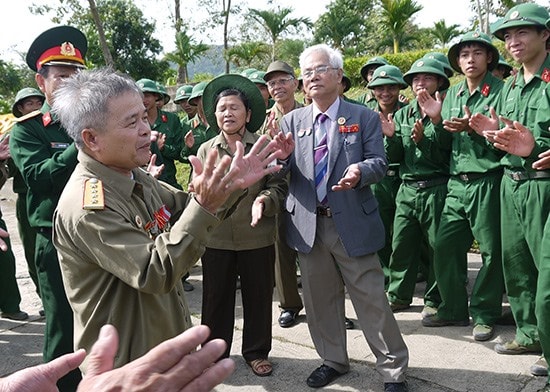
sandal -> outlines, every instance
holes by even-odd
[[[254,374],[260,377],[270,376],[272,373],[272,364],[266,359],[259,358],[248,362],[247,363],[251,368]]]

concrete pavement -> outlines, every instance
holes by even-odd
[[[514,338],[514,326],[497,326],[495,338],[487,342],[475,342],[471,336],[472,326],[464,327],[426,328],[421,325],[421,317],[423,284],[418,284],[413,304],[409,310],[395,314],[410,353],[410,365],[408,376],[410,390],[414,392],[534,392],[545,384],[545,378],[530,376],[529,367],[539,358],[534,355],[502,356],[493,351],[495,343]],[[305,379],[321,362],[312,344],[303,311],[299,318],[299,324],[283,330],[277,323],[279,312],[276,291],[273,300],[273,348],[270,356],[274,369],[272,376],[260,378],[253,374],[240,355],[242,332],[242,308],[238,291],[234,340],[231,353],[237,365],[235,373],[215,390],[220,392],[241,390],[252,391],[312,391],[305,383]],[[15,198],[11,190],[10,180],[0,192],[0,205],[11,236],[14,251],[17,261],[17,277],[23,299],[20,307],[32,316],[24,323],[0,318],[0,376],[5,376],[19,369],[41,363],[41,359],[44,319],[39,316],[40,302],[26,268],[22,248],[17,232],[15,216]],[[351,301],[346,299],[346,315],[356,323],[356,329],[348,331],[348,348],[351,364],[351,371],[322,390],[326,391],[383,391],[382,380],[374,368],[375,360],[360,330]],[[194,291],[186,293],[195,324],[200,324],[201,282],[201,269],[199,264],[192,269],[189,281],[196,287]],[[479,255],[469,254],[470,283],[474,281],[476,272],[481,263]]]

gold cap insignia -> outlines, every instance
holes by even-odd
[[[76,54],[76,52],[73,44],[69,42],[65,42],[61,44],[60,50],[60,54],[66,56],[75,56]]]

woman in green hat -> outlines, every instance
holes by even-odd
[[[233,335],[235,316],[236,279],[240,277],[244,319],[242,355],[257,376],[269,376],[272,372],[272,365],[267,359],[271,349],[272,333],[272,299],[274,283],[275,237],[275,215],[281,210],[283,201],[288,189],[285,179],[269,175],[249,188],[233,213],[212,231],[202,258],[203,278],[202,324],[208,325],[211,330],[210,339],[221,338],[228,344],[224,357],[229,357]],[[228,74],[213,79],[204,89],[203,98],[204,111],[210,126],[219,131],[219,135],[201,145],[197,156],[204,162],[209,151],[217,150],[219,160],[226,156],[233,156],[242,143],[247,154],[260,136],[254,133],[264,122],[266,110],[264,101],[259,90],[251,80],[240,75]]]

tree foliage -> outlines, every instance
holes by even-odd
[[[434,27],[430,30],[430,34],[435,38],[438,45],[443,48],[447,46],[451,41],[454,38],[458,36],[462,33],[460,29],[458,24],[454,24],[447,26],[444,19],[440,19],[439,21],[435,22]]]
[[[226,55],[231,63],[235,64],[236,68],[256,68],[260,69],[264,68],[264,64],[268,61],[271,51],[269,45],[263,42],[255,41],[249,41],[231,47],[226,53]]]
[[[177,83],[179,84],[188,83],[188,78],[187,65],[193,62],[197,59],[204,53],[209,50],[209,46],[201,42],[199,43],[195,43],[192,37],[189,36],[186,28],[182,28],[184,29],[176,33],[176,50],[165,55],[165,60],[172,62],[178,65]]]
[[[251,8],[249,12],[250,17],[261,25],[267,33],[270,39],[272,47],[272,52],[271,59],[273,62],[276,58],[275,51],[278,40],[284,36],[284,34],[292,31],[297,32],[302,27],[311,28],[313,25],[309,18],[292,18],[288,16],[293,12],[293,8],[284,8],[278,7],[277,9],[267,10],[262,10]]]
[[[388,31],[393,42],[393,52],[398,53],[400,49],[400,43],[404,42],[408,39],[407,34],[407,28],[410,24],[410,18],[416,13],[424,8],[413,0],[380,0],[382,16],[382,21],[384,26]]]

